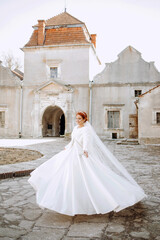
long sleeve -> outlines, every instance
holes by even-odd
[[[89,131],[87,127],[85,127],[83,133],[83,151],[87,151],[88,152],[89,139],[90,135],[89,137]]]

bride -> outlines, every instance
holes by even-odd
[[[107,148],[102,142],[95,132],[90,124],[87,120],[87,114],[84,112],[78,112],[76,115],[76,120],[77,126],[74,127],[71,137],[72,137],[70,143],[66,146],[64,150],[60,152],[34,170],[31,174],[31,176],[28,181],[36,191],[36,199],[37,203],[40,207],[45,208],[64,214],[73,216],[77,214],[85,214],[89,215],[94,214],[103,214],[112,211],[117,212],[125,208],[133,205],[141,200],[146,196],[143,190],[121,164]]]

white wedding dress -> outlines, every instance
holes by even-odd
[[[77,126],[73,129],[71,142],[66,146],[64,150],[57,154],[34,170],[31,174],[31,176],[28,181],[36,191],[36,199],[37,203],[40,207],[49,209],[64,214],[73,216],[77,214],[85,214],[89,215],[94,214],[103,214],[112,211],[117,212],[129,206],[133,205],[144,198],[146,196],[143,190],[135,181],[127,171],[101,141],[94,131],[90,124],[86,122],[85,126],[81,128]],[[88,158],[83,154],[84,150],[88,151]]]

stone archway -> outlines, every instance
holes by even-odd
[[[56,106],[50,106],[46,108],[42,117],[42,136],[45,137],[53,137],[53,136],[57,137],[65,134],[65,117],[64,113],[60,107]]]

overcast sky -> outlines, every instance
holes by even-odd
[[[111,62],[115,61],[117,59],[117,55],[125,48],[130,45],[132,46],[142,53],[142,57],[146,62],[154,61],[159,72],[160,70],[160,0],[0,0],[0,55],[4,52],[12,52],[14,56],[20,58],[23,64],[23,53],[20,49],[27,43],[33,31],[32,26],[36,24],[38,19],[42,19],[46,20],[64,11],[65,5],[65,1],[67,6],[67,12],[85,23],[90,33],[90,34],[97,33],[97,53],[102,63]]]

